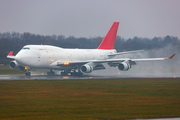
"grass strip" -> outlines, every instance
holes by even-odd
[[[147,118],[163,118],[180,117],[180,79],[176,78],[172,79],[169,78],[165,79],[156,78],[156,79],[143,79],[99,79],[77,80],[32,80],[20,81],[0,81],[0,119],[4,119],[8,120],[12,119],[16,120],[17,119],[57,119],[70,120],[68,119],[79,120],[105,120],[109,119],[114,120],[124,119]]]

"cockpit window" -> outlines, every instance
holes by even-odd
[[[28,47],[25,47],[21,49],[23,49],[26,50],[24,49],[30,50],[30,48]]]

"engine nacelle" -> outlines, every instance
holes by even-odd
[[[14,60],[15,61],[11,61],[9,65],[10,68],[13,69],[20,67],[19,66],[19,64]]]
[[[86,64],[82,66],[81,67],[81,71],[85,73],[89,73],[93,71],[93,67],[91,65],[87,64]]]
[[[130,69],[130,65],[128,63],[124,62],[123,62],[118,65],[118,69],[122,71],[126,71]]]
[[[19,71],[24,72],[26,71],[25,67],[20,65],[19,65],[18,69],[19,67]]]

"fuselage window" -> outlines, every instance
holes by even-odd
[[[26,50],[24,49],[29,50],[31,49],[29,47],[25,47],[21,49]]]

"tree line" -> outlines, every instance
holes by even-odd
[[[7,32],[3,33],[0,33],[0,64],[6,64],[9,62],[6,58],[7,54],[11,51],[13,51],[15,55],[24,45],[28,45],[32,44],[37,45],[43,44],[41,45],[52,45],[64,48],[74,48],[89,49],[93,49],[98,47],[102,41],[104,37],[100,37],[86,38],[85,37],[77,38],[72,36],[66,37],[62,35],[39,35],[26,32],[25,33],[11,32],[13,33]],[[125,39],[119,36],[116,37],[115,49],[119,52],[121,51],[138,50],[145,50],[156,49],[165,47],[169,44],[175,46],[173,47],[177,47],[180,45],[180,41],[178,37],[175,37],[167,35],[166,37],[154,37],[153,39],[147,38],[134,37],[134,38]]]

